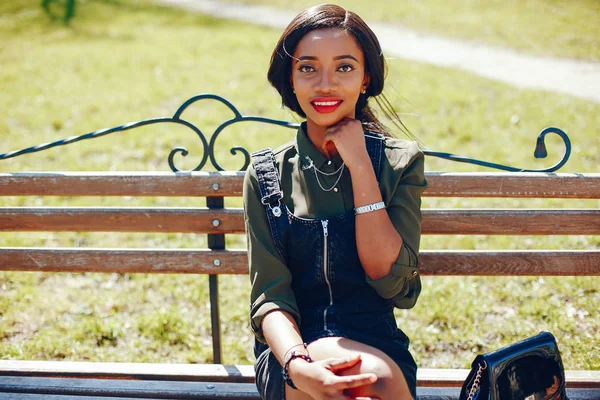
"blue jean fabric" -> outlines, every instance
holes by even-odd
[[[366,281],[364,270],[360,262],[356,246],[354,210],[328,219],[305,219],[293,215],[283,203],[278,174],[273,153],[269,149],[253,154],[253,164],[257,173],[263,203],[266,209],[273,240],[292,274],[292,284],[300,316],[300,329],[304,342],[309,343],[324,337],[343,337],[358,341],[379,349],[389,355],[399,366],[403,372],[413,397],[416,398],[416,364],[408,349],[410,340],[397,326],[393,313],[392,301],[382,298]],[[256,341],[254,350],[256,358],[255,366],[257,386],[262,399],[284,399],[284,384],[281,374],[281,366],[267,346]],[[366,133],[367,149],[377,175],[383,153],[383,138],[377,135]]]

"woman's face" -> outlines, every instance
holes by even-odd
[[[363,52],[352,35],[344,30],[334,28],[314,30],[308,33],[300,40],[293,55],[291,83],[298,101],[308,120],[316,125],[325,127],[333,125],[346,117],[355,118],[355,107],[360,94],[368,85],[368,78],[365,73],[364,58]]]

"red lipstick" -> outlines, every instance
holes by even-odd
[[[338,98],[332,97],[323,97],[319,98],[316,98],[310,101],[310,102],[313,107],[317,112],[327,114],[325,113],[330,113],[336,110],[341,104],[343,100]]]

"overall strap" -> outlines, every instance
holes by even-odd
[[[377,181],[379,181],[379,177],[380,171],[381,161],[383,153],[383,145],[385,139],[383,135],[371,132],[365,132],[366,146],[369,155],[376,175]]]
[[[268,148],[257,152],[252,153],[252,163],[256,172],[261,196],[261,202],[265,208],[272,238],[279,253],[285,260],[285,249],[283,245],[284,241],[282,237],[289,223],[286,212],[283,218],[281,218],[284,213],[285,207],[283,200],[283,193],[281,189],[280,178],[275,165],[275,159],[272,150]]]
[[[275,167],[275,159],[271,149],[265,149],[251,154],[253,165],[257,174],[261,196],[261,203],[273,214],[278,218],[281,214],[280,201],[283,197],[283,193],[281,190],[279,176]],[[279,212],[276,211],[275,207],[279,207]]]

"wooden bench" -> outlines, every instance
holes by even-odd
[[[0,361],[0,399],[99,399],[135,398],[258,399],[251,365],[221,365],[217,276],[221,274],[247,274],[247,262],[245,249],[225,249],[225,235],[244,233],[243,210],[224,207],[224,198],[242,197],[243,172],[150,172],[144,173],[112,172],[92,173],[62,172],[0,173],[0,196],[129,196],[206,197],[208,208],[48,207],[0,207],[0,232],[178,232],[208,234],[208,247],[203,249],[162,249],[18,248],[0,247],[0,271],[209,274],[211,291],[214,364],[154,364],[7,360]],[[600,209],[488,209],[484,208],[458,209],[423,209],[423,234],[450,235],[594,235],[600,234]],[[438,251],[423,249],[420,258],[420,272],[426,276],[456,275],[503,276],[600,276],[600,251],[594,249],[584,250],[488,251],[454,250]],[[429,186],[424,195],[432,197],[600,199],[600,174],[498,172],[494,173],[426,173]],[[442,369],[420,369],[418,375],[418,394],[421,399],[456,399],[468,370]],[[600,399],[600,371],[566,371],[568,394],[571,399]]]

